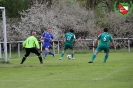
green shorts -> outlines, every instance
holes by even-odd
[[[64,46],[64,50],[68,49],[68,48],[72,50],[73,50],[74,46],[71,44],[65,44]]]
[[[96,49],[96,51],[101,52],[103,49],[105,53],[109,52],[109,47],[104,46],[100,46],[100,44]]]

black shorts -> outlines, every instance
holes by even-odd
[[[28,57],[30,53],[34,53],[38,56],[40,56],[40,54],[37,48],[33,47],[35,48],[25,48],[26,54],[27,54],[26,57],[28,54]]]

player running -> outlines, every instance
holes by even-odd
[[[97,46],[98,42],[99,39],[100,41],[100,43],[96,49],[92,57],[92,59],[87,63],[93,63],[94,59],[95,59],[97,54],[103,50],[104,50],[105,54],[106,52],[104,59],[104,61],[105,63],[108,58],[109,54],[109,40],[111,42],[115,49],[115,45],[112,37],[111,34],[108,33],[108,29],[106,28],[104,28],[104,32],[98,36],[98,37],[95,43],[95,46]]]
[[[23,43],[24,44],[22,44],[25,49],[26,53],[23,57],[21,63],[19,64],[23,64],[23,63],[30,54],[31,52],[36,54],[37,55],[39,59],[41,64],[43,64],[43,63],[41,54],[42,53],[37,50],[40,49],[39,43],[38,42],[36,38],[36,32],[32,32],[32,36],[28,37]]]
[[[51,44],[51,41],[52,43],[54,38],[53,35],[51,33],[51,29],[49,28],[48,27],[47,31],[42,34],[41,39],[44,39],[44,46],[45,50],[44,55],[44,60],[48,54],[53,55],[54,57],[54,53],[50,52],[49,49],[49,48]]]
[[[74,31],[73,29],[70,29],[70,32],[66,33],[64,38],[63,39],[64,47],[62,52],[60,56],[60,59],[58,60],[62,60],[63,56],[64,56],[65,50],[67,50],[69,48],[72,50],[71,57],[74,61],[74,44],[73,43],[78,41],[81,40],[81,37],[78,39],[77,40],[74,34],[73,35]],[[64,41],[65,38],[65,43]]]

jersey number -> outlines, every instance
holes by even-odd
[[[28,45],[30,41],[31,40],[28,40]]]
[[[71,40],[71,36],[68,36],[67,39],[69,42]]]
[[[28,39],[28,44],[30,44],[31,40],[32,39]]]
[[[103,41],[106,41],[106,37],[105,35]]]

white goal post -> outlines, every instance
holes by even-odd
[[[0,9],[2,12],[3,25],[2,28],[3,28],[4,38],[4,61],[7,62],[8,61],[7,54],[7,42],[6,29],[6,16],[5,7],[0,7]]]

